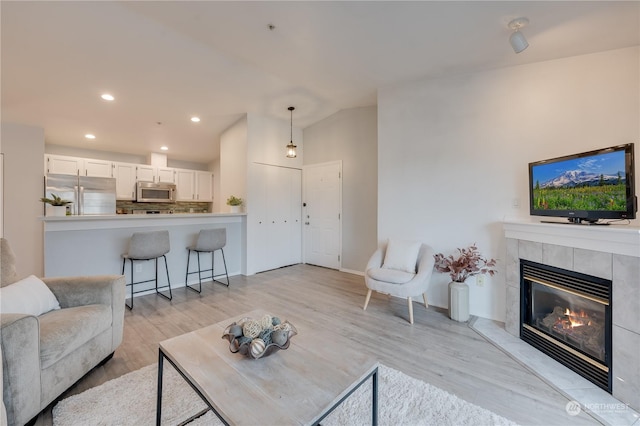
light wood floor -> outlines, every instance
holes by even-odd
[[[414,301],[414,325],[409,325],[406,301],[374,293],[366,312],[362,310],[366,292],[363,277],[308,265],[296,265],[247,277],[240,276],[232,277],[230,289],[219,284],[205,283],[201,295],[183,288],[175,289],[172,303],[155,295],[136,297],[133,311],[125,311],[124,340],[111,361],[95,369],[62,396],[67,397],[157,361],[158,342],[260,307],[290,321],[300,329],[318,327],[326,328],[351,339],[353,345],[376,355],[383,364],[446,390],[462,398],[524,425],[598,424],[594,419],[583,413],[574,418],[565,413],[567,399],[464,324],[451,321],[442,309],[424,306]],[[52,425],[51,406],[38,417],[37,425]]]

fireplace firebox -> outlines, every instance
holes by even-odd
[[[529,261],[520,260],[521,290],[521,323],[520,338],[610,393],[612,389],[611,336],[611,295],[612,281]]]

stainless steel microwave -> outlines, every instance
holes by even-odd
[[[176,185],[171,183],[155,182],[147,182],[137,181],[137,196],[136,198],[137,202],[168,203],[172,203],[176,201]]]

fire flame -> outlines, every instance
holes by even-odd
[[[582,310],[579,312],[574,312],[566,308],[564,313],[565,317],[564,319],[559,319],[563,324],[564,328],[571,328],[578,327],[586,325],[591,325],[591,321],[589,319],[587,314]]]

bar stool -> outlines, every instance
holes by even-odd
[[[225,285],[229,288],[229,280],[223,248],[226,244],[226,228],[210,229],[200,230],[197,239],[196,244],[191,246],[187,247],[188,253],[187,269],[185,279],[185,285],[194,291],[200,293],[202,285],[202,273],[211,271],[211,276],[203,278],[206,279],[212,279],[212,281]],[[214,259],[216,250],[221,250],[224,267],[224,274],[214,275]],[[200,263],[200,253],[211,253],[211,259],[212,265],[211,269],[202,270]],[[189,272],[189,265],[192,250],[197,253],[198,271]],[[197,273],[199,278],[199,288],[196,289],[188,284],[188,276]],[[216,280],[216,277],[226,276],[226,283]]]
[[[129,259],[131,266],[131,284],[126,284],[131,287],[131,305],[127,305],[128,309],[133,309],[133,295],[144,290],[134,292],[133,288],[134,284],[139,284],[154,281],[156,293],[172,301],[172,296],[167,261],[165,254],[170,251],[169,231],[165,230],[163,231],[137,232],[133,233],[130,241],[128,253],[122,254],[123,260],[122,273],[124,276],[126,260]],[[155,260],[155,279],[151,279],[137,282],[134,281],[134,261],[148,261],[146,260]],[[164,258],[168,285],[163,287],[168,287],[169,291],[169,296],[160,292],[158,286],[158,257]]]

